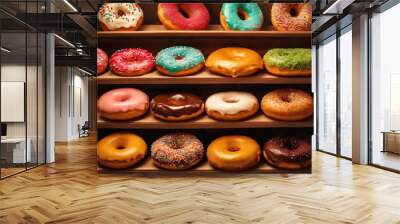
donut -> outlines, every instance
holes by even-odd
[[[128,120],[136,118],[146,113],[148,109],[149,105],[149,99],[147,95],[143,92],[137,89],[131,88],[120,88],[111,90],[105,93],[99,98],[98,103],[98,107],[101,117],[111,120]]]
[[[98,17],[99,23],[103,31],[134,31],[139,29],[143,21],[143,12],[141,8],[138,4],[134,3],[104,3],[100,8],[98,13]]]
[[[255,51],[246,48],[234,47],[228,47],[219,49],[211,53],[208,57],[205,64],[208,69],[213,72],[222,75],[234,77],[246,76],[251,75],[263,69],[264,65],[262,57]]]
[[[267,52],[263,57],[266,70],[270,73],[275,75],[282,76],[311,76],[311,66],[312,62],[311,55],[311,49],[301,48],[293,48],[289,49],[277,48],[276,49],[272,49]]]
[[[142,75],[148,73],[152,71],[155,65],[155,60],[152,54],[148,51],[144,49],[136,48],[129,48],[123,49],[117,51],[111,56],[109,64],[111,71],[117,75],[124,76],[135,76]]]
[[[211,142],[207,149],[207,156],[209,164],[214,168],[226,171],[242,171],[247,170],[253,167],[259,163],[261,155],[261,150],[259,144],[253,139],[249,137],[241,135],[231,135],[217,138]]]
[[[311,31],[312,15],[312,3],[273,3],[271,10],[271,21],[274,28],[278,31]]]
[[[262,110],[267,116],[277,120],[288,121],[297,121],[305,119],[313,115],[313,98],[310,93],[299,89],[286,88],[274,90],[266,94],[263,98],[261,102],[261,106]]]
[[[154,116],[160,119],[170,121],[177,121],[188,120],[199,116],[203,113],[204,109],[204,104],[201,98],[195,95],[190,93],[178,92],[173,93],[161,94],[153,98],[150,104],[150,108],[153,115]]]
[[[183,170],[188,169],[196,165],[203,158],[204,152],[203,144],[201,142],[198,138],[191,134],[183,133],[175,133],[171,134],[165,135],[158,139],[152,144],[151,149],[151,156],[155,165],[158,167],[169,170]]]
[[[296,169],[302,169],[307,168],[311,166],[311,146],[309,138],[291,137],[276,137],[267,141],[264,146],[263,150],[263,154],[267,162],[271,165],[278,168],[285,169],[295,170]]]
[[[159,3],[157,11],[159,18],[161,22],[167,29],[174,30],[205,30],[210,22],[210,15],[205,5],[201,3],[184,3],[180,4],[176,3]]]
[[[157,54],[156,59],[156,67],[159,72],[165,75],[174,76],[182,76],[189,75],[195,73],[200,70],[204,67],[204,57],[200,50],[191,47],[183,46],[173,46],[175,47],[170,47],[162,50]]]
[[[255,3],[223,3],[220,13],[220,22],[222,26],[225,30],[239,30],[243,31],[254,30],[259,30],[263,23],[263,14],[259,6]]]
[[[114,133],[107,136],[100,140],[97,145],[97,155],[98,161],[102,166],[114,169],[123,169],[128,168],[138,163],[144,159],[146,155],[147,146],[144,140],[140,136],[130,133],[124,132],[119,133]]]
[[[106,53],[102,50],[98,48],[97,49],[97,74],[99,75],[105,72],[107,68],[108,64],[108,57]]]
[[[259,108],[259,104],[257,98],[253,95],[251,93],[234,91],[230,91],[228,92],[222,92],[216,93],[208,97],[205,104],[207,114],[211,117],[218,120],[242,120],[252,116],[257,112]]]

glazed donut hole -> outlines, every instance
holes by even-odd
[[[237,13],[238,17],[242,20],[246,20],[248,19],[248,15],[243,9],[239,7]]]
[[[186,18],[190,18],[190,16],[188,12],[181,6],[183,5],[178,5],[178,10],[181,15]]]
[[[228,103],[237,103],[239,100],[239,98],[235,96],[225,96],[221,99],[225,102]]]
[[[125,10],[122,9],[118,9],[117,11],[117,15],[120,17],[127,15],[126,14]]]
[[[290,7],[289,14],[293,17],[299,16],[297,15],[299,14],[298,10],[293,7],[291,9]]]
[[[294,94],[292,93],[283,93],[280,95],[280,99],[284,102],[290,103],[291,102],[295,99],[292,98],[294,98]]]

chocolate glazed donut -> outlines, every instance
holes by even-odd
[[[201,98],[195,95],[190,93],[180,92],[173,92],[175,93],[162,94],[158,95],[152,99],[150,107],[153,115],[154,116],[160,119],[170,121],[179,121],[191,119],[199,116],[203,113],[204,109],[204,104]]]
[[[266,142],[263,154],[268,163],[276,167],[283,169],[291,169],[289,170],[303,169],[311,166],[311,144],[309,138],[289,137],[275,137]]]

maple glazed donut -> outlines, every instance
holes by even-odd
[[[207,157],[210,164],[214,168],[226,171],[242,171],[247,170],[257,165],[260,160],[261,151],[258,143],[253,139],[249,137],[241,135],[232,135],[220,137],[211,142],[207,149]]]
[[[143,16],[144,18],[143,12],[141,8],[138,4],[134,3],[104,3],[100,8],[98,14],[98,19],[102,30],[107,31],[134,31],[139,29],[143,21]]]
[[[177,121],[188,120],[200,116],[204,111],[204,104],[201,98],[195,95],[190,93],[178,92],[162,94],[156,96],[151,100],[150,107],[152,114],[156,117],[163,120],[172,121]]]
[[[257,3],[223,3],[220,13],[220,20],[222,27],[226,30],[239,30],[243,31],[254,30],[259,30],[263,23],[263,14]]]
[[[148,73],[152,71],[155,65],[155,59],[152,54],[148,51],[144,49],[136,48],[125,48],[127,49],[122,49],[115,52],[111,57],[109,62],[109,66],[112,72],[120,76],[135,76],[142,75]]]
[[[97,156],[99,164],[106,167],[114,169],[123,169],[128,168],[138,163],[144,159],[146,155],[147,147],[146,142],[139,136],[131,133],[124,132],[120,133],[114,133],[107,136],[100,140],[97,145]]]
[[[267,162],[273,166],[283,169],[289,169],[294,170],[299,169],[303,169],[311,166],[311,147],[310,138],[290,137],[276,137],[267,141],[264,146],[263,154]]]
[[[108,57],[106,53],[102,50],[98,48],[97,49],[97,74],[99,75],[105,72],[107,68],[108,64]]]
[[[167,29],[174,30],[205,30],[210,22],[210,15],[206,6],[202,3],[180,3],[182,4],[174,3],[159,3],[157,13],[158,11],[158,16],[161,22]]]
[[[280,48],[275,48],[277,49],[272,49],[267,52],[264,56],[264,62],[266,70],[270,73],[275,75],[284,76],[311,76],[311,63],[312,65],[311,49],[301,48],[286,48],[288,49]]]
[[[218,120],[242,120],[250,117],[256,113],[259,109],[259,105],[258,101],[256,97],[250,93],[246,92],[232,91],[222,92],[216,93],[208,97],[205,104],[207,114],[211,117]]]
[[[275,29],[279,31],[311,31],[312,15],[312,7],[311,3],[273,3],[271,10],[271,21]]]
[[[157,54],[156,59],[156,67],[159,72],[165,75],[174,76],[182,76],[189,75],[195,73],[203,68],[205,59],[201,51],[197,49],[191,47],[185,46],[173,46],[175,47],[170,47],[162,50]]]
[[[218,74],[232,77],[237,78],[235,77],[246,76],[251,75],[263,69],[264,63],[262,57],[255,51],[250,49],[238,47],[225,47],[217,50],[211,53],[208,57],[205,64],[208,69],[213,72]]]
[[[305,119],[313,115],[313,98],[310,93],[299,89],[286,88],[274,90],[266,94],[263,98],[261,102],[261,106],[262,110],[267,116],[277,120],[288,121],[297,121]]]
[[[140,90],[132,88],[120,88],[111,90],[105,93],[99,98],[98,103],[98,108],[100,115],[104,118],[111,120],[128,120],[136,118],[146,113],[148,109],[149,105],[149,97],[145,93]]]
[[[194,166],[202,160],[204,154],[204,150],[203,145],[199,139],[192,134],[184,133],[174,133],[165,135],[158,139],[152,144],[151,149],[151,156],[155,165],[161,168],[169,170],[183,170],[188,169]]]

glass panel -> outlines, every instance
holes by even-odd
[[[24,29],[10,31],[6,25],[2,23],[1,36],[1,46],[3,50],[1,50],[1,117],[2,127],[1,152],[1,170],[2,178],[25,170],[27,161],[31,162],[31,150],[27,150],[26,131],[25,106],[26,76],[27,72],[26,59],[26,34]],[[3,19],[8,17],[5,15],[0,15]]]
[[[28,55],[27,68],[27,97],[26,101],[27,105],[27,142],[28,146],[27,149],[31,151],[31,161],[27,163],[28,168],[34,167],[38,165],[38,102],[38,77],[39,69],[38,71],[39,57],[39,36],[36,30],[27,29],[27,51]],[[26,13],[39,13],[39,5],[37,1],[28,2]],[[33,17],[32,20],[39,18],[37,17]]]
[[[38,37],[36,32],[27,33],[28,42],[27,40],[28,45],[27,47],[28,51],[27,74],[27,96],[26,100],[27,106],[27,144],[29,144],[27,149],[31,151],[30,156],[30,160],[27,165],[29,167],[33,167],[37,165],[38,156],[37,152],[38,148],[37,134],[38,130],[38,121],[37,117],[38,113],[37,109],[38,101],[37,102],[38,97],[37,93],[38,89],[37,85],[38,81],[38,73],[37,62],[38,64],[37,45]]]
[[[332,37],[331,40],[324,43],[319,46],[318,51],[318,106],[317,110],[318,116],[318,149],[332,153],[336,153],[336,37]]]
[[[371,109],[370,113],[372,125],[371,123],[372,159],[372,163],[393,169],[400,170],[400,102],[398,98],[400,94],[400,72],[398,52],[400,51],[400,45],[397,43],[400,38],[400,34],[397,29],[393,29],[393,27],[398,27],[398,21],[400,21],[400,5],[397,5],[392,8],[380,14],[374,15],[371,20],[372,30],[372,49],[371,99]]]
[[[341,137],[340,135],[341,145],[340,147],[341,151],[341,155],[350,158],[352,157],[352,32],[351,30],[341,35],[340,40],[340,98],[340,117]]]

